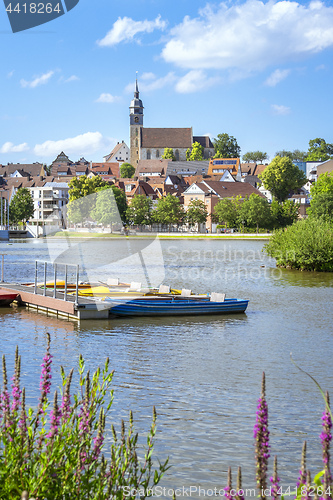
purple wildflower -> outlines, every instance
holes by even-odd
[[[323,461],[325,465],[325,469],[329,470],[330,466],[330,453],[329,451],[330,447],[330,443],[332,439],[331,428],[332,430],[332,422],[330,413],[329,409],[330,405],[328,392],[326,394],[326,405],[325,410],[323,414],[322,419],[323,430],[320,436],[322,445],[323,453]]]
[[[274,464],[273,475],[274,476],[270,477],[270,481],[272,484],[271,490],[272,492],[272,498],[274,498],[276,500],[279,498],[279,486],[280,478],[278,477],[277,466],[277,456],[275,456],[274,459]]]
[[[58,429],[60,422],[61,414],[58,407],[57,396],[57,390],[54,395],[54,398],[53,409],[50,414],[51,420],[51,427],[49,432],[46,436],[46,438],[50,438],[52,440],[58,433]]]
[[[104,440],[103,434],[105,426],[105,417],[103,409],[101,409],[99,419],[98,427],[98,431],[97,435],[94,439],[93,458],[93,459],[97,459],[99,457]]]
[[[299,477],[296,486],[297,489],[302,486],[306,485],[307,478],[306,465],[306,448],[307,444],[308,443],[304,442],[302,451],[301,466],[299,473]]]
[[[27,418],[25,406],[25,388],[23,388],[22,393],[21,413],[20,415],[19,426],[20,434],[22,439],[26,436],[27,432]]]
[[[254,427],[254,437],[256,441],[255,453],[257,466],[256,471],[257,485],[259,492],[259,497],[265,500],[265,495],[264,493],[267,488],[267,476],[268,458],[270,457],[269,450],[268,412],[268,408],[265,396],[265,373],[263,373],[262,382],[262,388],[261,397],[258,401],[258,405],[256,415],[256,423]]]
[[[2,358],[3,378],[3,391],[1,397],[2,414],[3,422],[6,428],[10,427],[10,398],[8,390],[8,383],[7,372],[5,355],[4,354]]]
[[[50,336],[48,333],[48,342],[46,354],[43,359],[43,362],[41,366],[42,367],[40,385],[40,390],[44,399],[50,392],[52,375],[51,374],[51,365],[53,356],[50,353]]]
[[[231,469],[229,466],[228,473],[228,480],[227,485],[224,489],[225,493],[224,498],[227,500],[234,500],[234,496],[231,494],[232,486],[232,476]]]
[[[22,392],[20,388],[20,382],[21,362],[21,358],[18,354],[18,347],[16,347],[15,358],[15,368],[14,375],[12,378],[12,401],[13,399],[11,410],[13,413],[17,411],[19,409],[20,403],[21,394]]]
[[[244,492],[242,489],[242,478],[241,467],[239,467],[238,470],[237,478],[236,495],[236,500],[244,500]]]
[[[48,338],[47,349],[46,353],[43,359],[40,383],[40,388],[41,394],[40,401],[37,412],[37,418],[36,422],[38,426],[38,416],[44,413],[43,406],[46,400],[47,400],[47,396],[50,392],[51,386],[51,377],[52,379],[51,370],[51,366],[53,357],[50,353],[50,343],[51,339],[49,333],[47,333]]]
[[[73,370],[72,368],[67,379],[64,392],[63,394],[62,401],[60,408],[61,415],[63,420],[66,421],[68,418],[71,412],[70,388],[71,383],[73,374]]]

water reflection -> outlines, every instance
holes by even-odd
[[[58,381],[60,364],[68,371],[76,363],[81,352],[85,358],[87,369],[95,370],[109,355],[114,372],[115,400],[111,416],[118,429],[122,418],[127,419],[129,410],[133,408],[137,431],[142,432],[148,429],[154,404],[158,412],[158,433],[155,453],[162,459],[169,454],[173,467],[162,483],[167,487],[198,485],[205,487],[225,487],[227,466],[243,465],[244,485],[251,487],[254,483],[254,450],[252,433],[262,371],[266,370],[272,452],[279,455],[279,474],[284,485],[294,485],[298,474],[302,440],[307,439],[309,452],[309,466],[313,472],[320,470],[321,397],[313,383],[297,370],[290,361],[290,354],[328,390],[333,391],[332,352],[332,308],[333,298],[332,277],[326,273],[299,273],[276,269],[274,262],[261,252],[263,242],[253,241],[161,241],[165,263],[165,284],[192,289],[199,292],[224,291],[228,297],[248,298],[250,302],[246,315],[182,318],[119,318],[107,321],[68,322],[21,309],[0,311],[1,332],[0,343],[1,353],[8,355],[8,366],[12,370],[16,343],[21,349],[23,378],[28,387],[29,402],[35,401],[38,394],[40,366],[46,343],[45,332],[51,332],[54,358],[54,381]],[[6,273],[14,279],[28,275],[33,279],[33,260],[47,255],[47,248],[43,242],[11,245]],[[109,247],[105,240],[102,251],[107,252]]]

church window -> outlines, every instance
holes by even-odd
[[[138,135],[138,129],[136,127],[135,133],[137,137]]]
[[[147,150],[147,159],[151,159],[151,151],[149,150]]]
[[[179,152],[178,148],[175,152],[175,157],[178,162],[179,160]]]
[[[159,158],[160,157],[160,153],[159,150],[156,150],[156,158]]]
[[[138,147],[138,139],[136,139],[135,142],[135,146]]]

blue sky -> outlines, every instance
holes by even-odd
[[[144,127],[193,127],[193,135],[215,135],[225,132],[236,137],[243,153],[259,149],[268,153],[271,159],[278,149],[307,149],[309,140],[318,137],[333,143],[332,121],[333,41],[333,2],[308,2],[276,1],[262,2],[255,0],[206,3],[199,0],[125,0],[121,2],[80,0],[79,4],[65,15],[42,26],[13,35],[2,1],[0,7],[0,75],[1,89],[0,124],[0,163],[38,161],[49,164],[62,149],[75,161],[82,156],[91,161],[100,162],[118,140],[128,142],[129,130],[128,107],[133,94],[136,70],[138,74],[140,94],[145,108]]]

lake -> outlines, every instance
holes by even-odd
[[[262,253],[264,241],[256,240],[163,240],[149,250],[149,242],[129,240],[130,249],[123,251],[117,242],[108,240],[84,243],[71,260],[75,264],[80,251],[88,251],[86,276],[97,273],[102,282],[107,278],[102,264],[109,261],[114,273],[123,272],[133,277],[139,261],[134,255],[137,245],[152,269],[150,276],[157,280],[163,273],[163,282],[177,288],[189,288],[199,293],[224,292],[230,297],[250,299],[246,314],[208,317],[154,318],[115,319],[77,323],[44,316],[21,308],[6,308],[0,310],[1,332],[1,353],[6,354],[11,377],[15,345],[19,346],[22,357],[22,376],[27,389],[29,403],[35,406],[38,395],[40,366],[46,345],[46,331],[51,334],[54,359],[54,382],[59,381],[59,366],[63,365],[66,371],[77,364],[79,353],[83,354],[89,368],[94,370],[109,355],[114,372],[115,399],[111,418],[118,429],[122,418],[127,419],[129,410],[133,409],[136,428],[143,437],[150,425],[153,404],[158,414],[155,456],[163,460],[168,455],[172,466],[161,483],[167,488],[221,488],[225,486],[228,466],[232,466],[234,477],[238,466],[242,464],[244,488],[255,487],[255,474],[253,428],[262,372],[266,372],[271,440],[271,456],[278,454],[280,476],[284,487],[294,486],[297,480],[303,440],[308,441],[308,463],[313,475],[321,469],[320,438],[323,401],[313,382],[296,368],[290,360],[290,352],[298,364],[316,378],[325,390],[333,391],[332,355],[333,275],[329,273],[312,273],[275,269],[275,262]],[[5,280],[20,282],[34,280],[34,261],[49,259],[50,245],[44,239],[10,243],[0,242],[0,253],[5,253]],[[58,240],[51,244],[61,250],[63,243]],[[118,260],[123,259],[128,265],[121,267]]]

